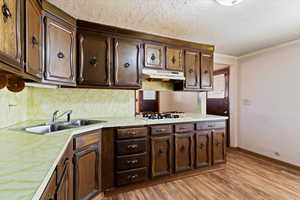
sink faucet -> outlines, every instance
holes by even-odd
[[[59,112],[59,110],[56,110],[52,115],[52,123],[55,123],[57,119],[58,119],[64,116],[65,115],[67,115],[67,121],[70,122],[71,118],[72,110],[70,110],[66,111],[58,116],[57,116]]]

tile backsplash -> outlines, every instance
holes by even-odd
[[[33,88],[25,88],[21,93],[14,93],[10,92],[5,89],[0,90],[0,128],[6,127],[26,120],[45,120],[50,119],[51,114],[56,110],[64,111],[71,109],[73,110],[72,117],[75,118],[111,117],[131,117],[135,115],[135,91],[131,90],[120,90],[74,89],[67,89],[63,88],[57,89]]]

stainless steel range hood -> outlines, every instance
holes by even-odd
[[[185,80],[185,77],[183,72],[173,71],[162,70],[152,69],[148,69],[144,68],[143,71],[143,76],[146,78],[155,79],[172,80]]]

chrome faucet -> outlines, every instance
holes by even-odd
[[[58,116],[57,116],[59,112],[59,110],[56,110],[52,115],[52,123],[55,123],[57,120],[58,119],[64,116],[65,115],[67,115],[67,121],[70,122],[71,118],[72,110],[70,110],[66,111]]]

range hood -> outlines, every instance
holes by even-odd
[[[150,69],[144,68],[143,71],[143,76],[146,78],[155,79],[172,80],[185,80],[185,77],[183,72],[174,71],[160,70],[154,69]]]

